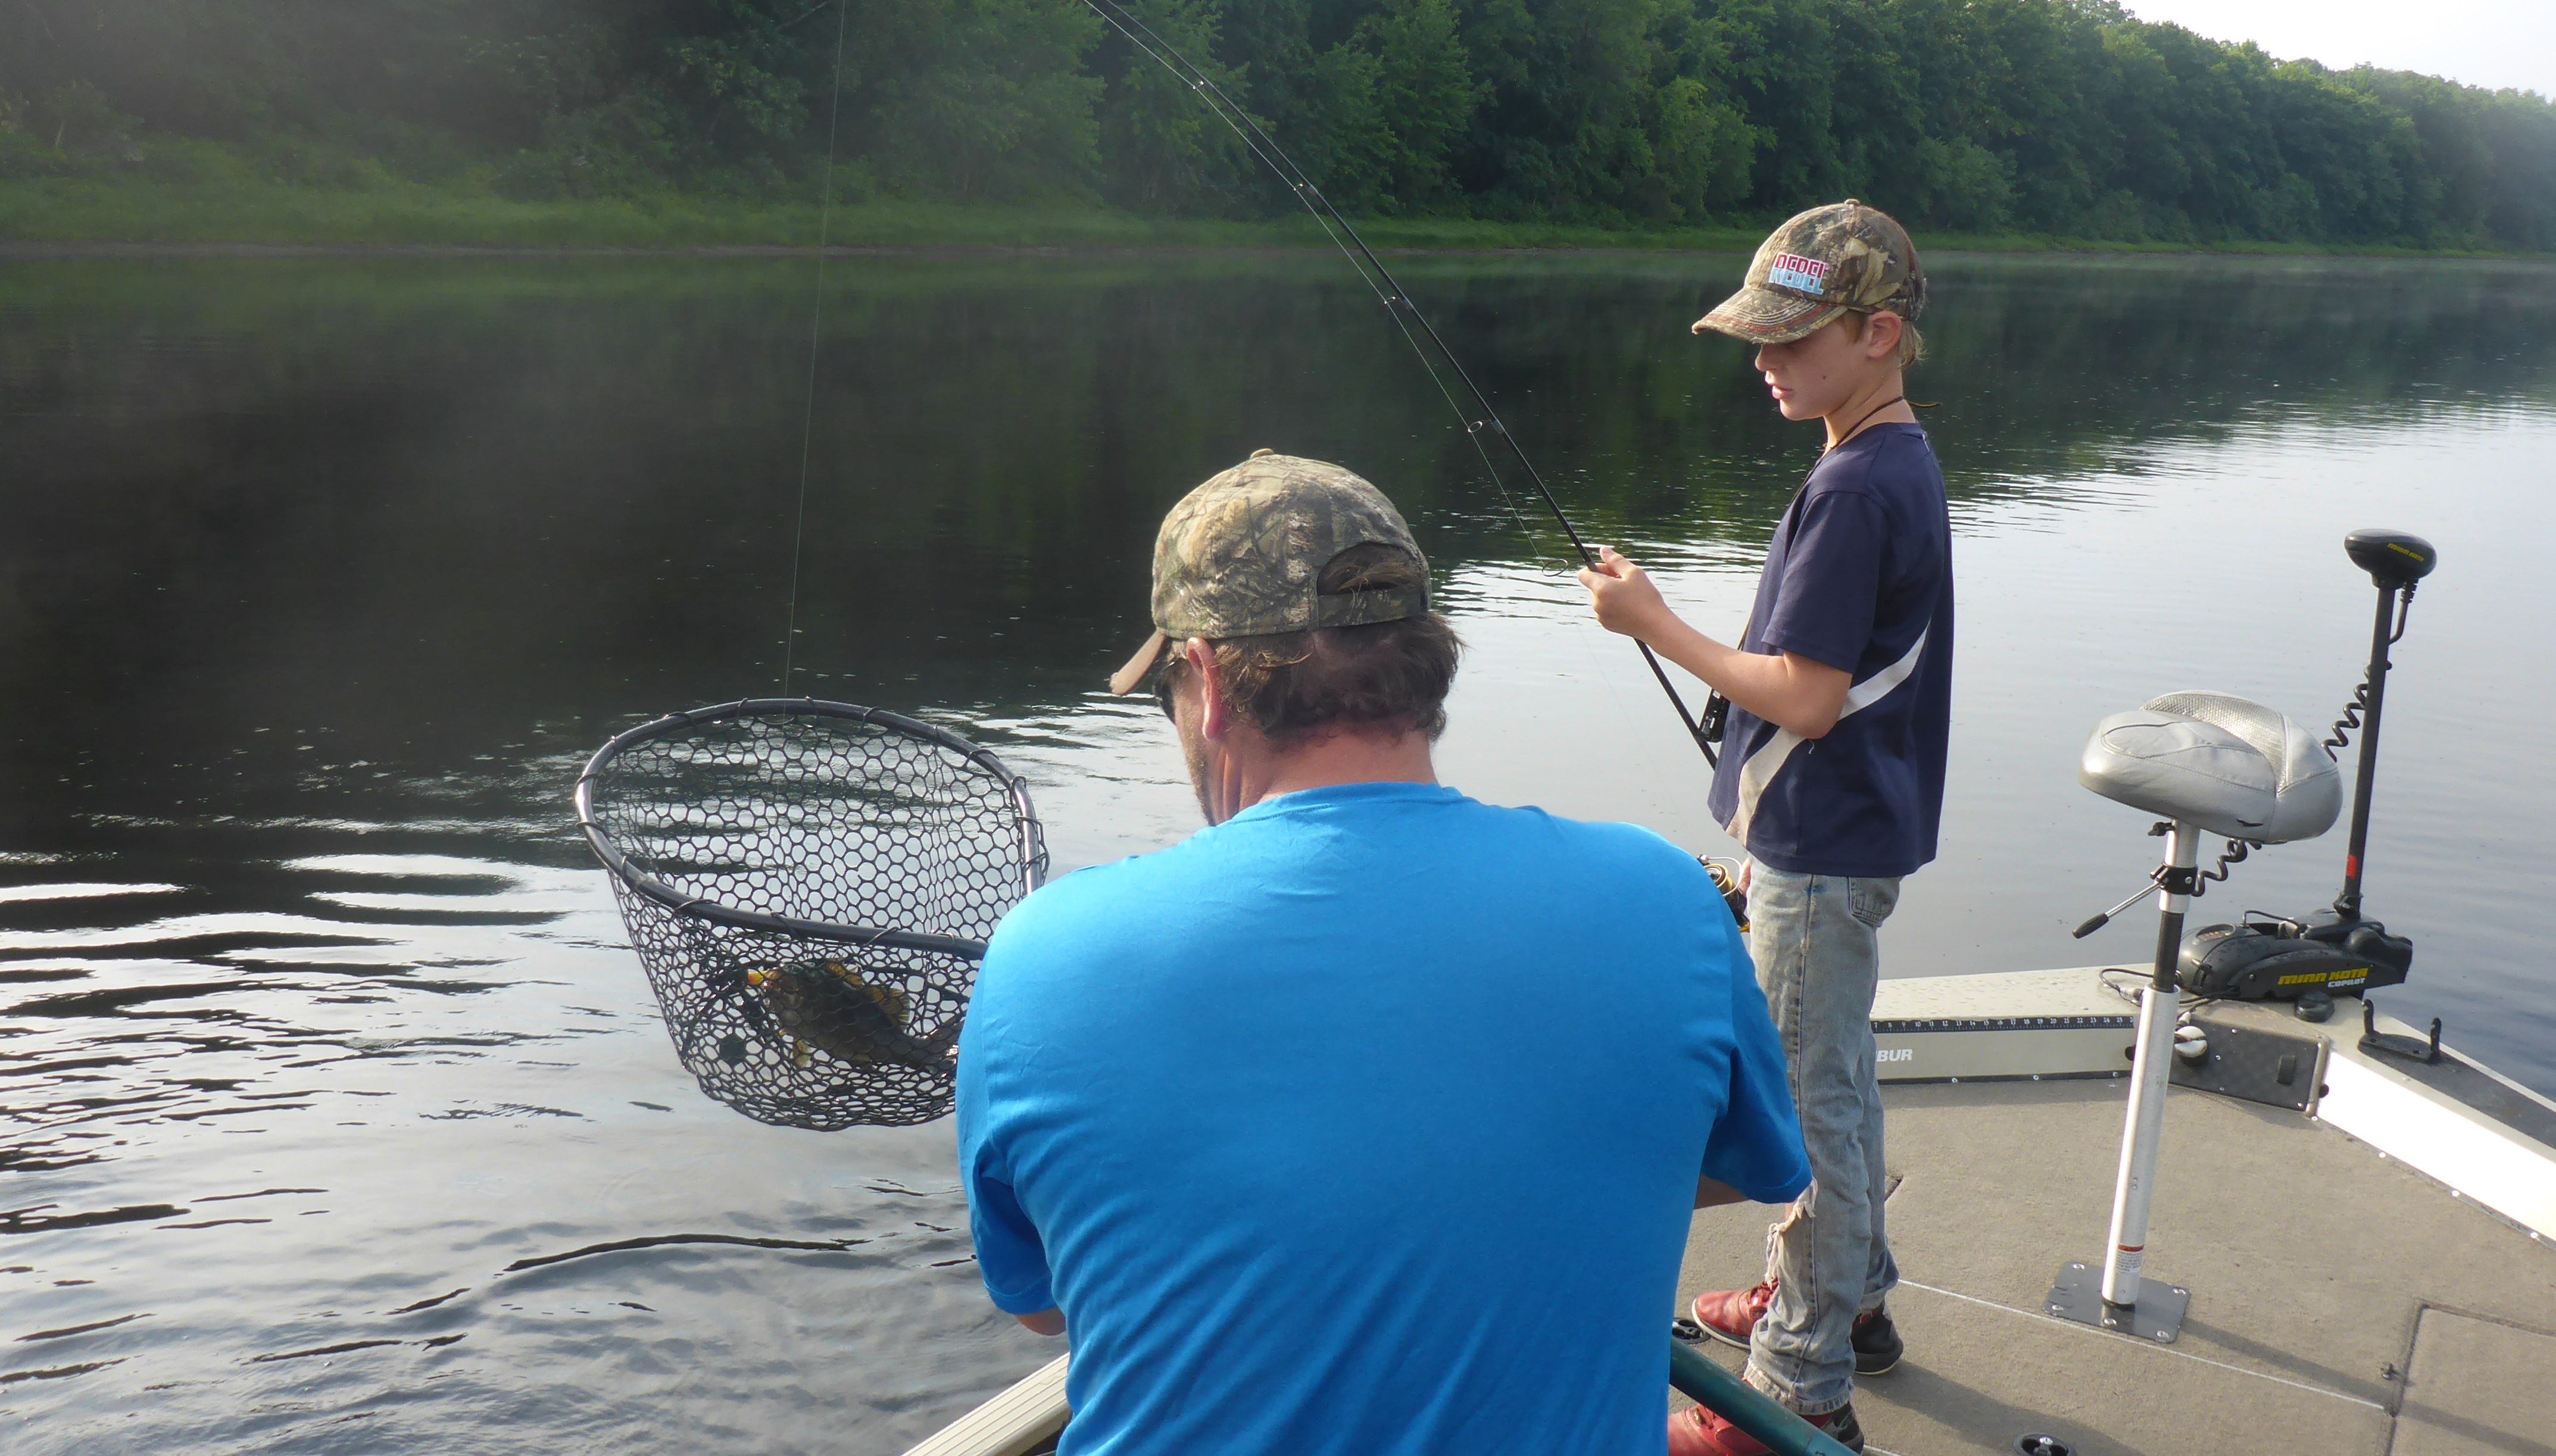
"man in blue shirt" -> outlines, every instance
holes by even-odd
[[[1883,1121],[1869,1021],[1878,974],[1877,930],[1896,906],[1901,880],[1935,857],[1947,759],[1954,618],[1948,511],[1942,476],[1900,383],[1921,349],[1912,321],[1924,304],[1926,283],[1908,236],[1887,216],[1851,199],[1791,218],[1757,251],[1741,291],[1695,324],[1756,343],[1756,362],[1786,420],[1826,422],[1827,450],[1785,513],[1771,544],[1752,615],[1736,649],[1712,640],[1676,618],[1638,567],[1610,550],[1581,576],[1605,627],[1634,636],[1708,682],[1729,705],[1710,807],[1748,852],[1749,950],[1782,1035],[1816,1183],[1770,1232],[1769,1274],[1755,1288],[1703,1294],[1689,1312],[1714,1337],[1750,1349],[1749,1381],[1852,1445],[1853,1378],[1888,1372],[1902,1351],[1883,1299],[1898,1277],[1884,1232]],[[1765,1448],[1709,1413],[1688,1412],[1671,1431],[1677,1456],[1752,1456]]]
[[[1009,914],[986,952],[959,1049],[958,1156],[981,1274],[992,1300],[1034,1330],[1072,1336],[1066,1453],[1629,1456],[1662,1452],[1668,1311],[1693,1206],[1795,1198],[1809,1181],[1778,1043],[1731,920],[1699,863],[1646,830],[1486,806],[1436,783],[1430,755],[1458,659],[1455,635],[1429,608],[1427,563],[1389,501],[1345,469],[1262,451],[1175,505],[1156,543],[1151,638],[1111,683],[1121,693],[1151,679],[1177,734],[1210,827],[1174,848],[1063,877]]]

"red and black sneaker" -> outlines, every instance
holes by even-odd
[[[1701,1293],[1690,1305],[1689,1317],[1705,1332],[1723,1343],[1743,1349],[1749,1346],[1754,1326],[1764,1316],[1776,1289],[1776,1280],[1768,1279],[1751,1288]],[[1857,1315],[1851,1334],[1858,1377],[1879,1376],[1895,1368],[1904,1354],[1904,1345],[1884,1305]]]
[[[1769,1456],[1769,1448],[1710,1410],[1698,1406],[1673,1414],[1668,1421],[1668,1456]],[[1851,1404],[1820,1415],[1803,1417],[1852,1451],[1864,1452],[1865,1440]]]
[[[1711,1291],[1699,1294],[1690,1305],[1690,1318],[1708,1334],[1725,1344],[1744,1349],[1749,1346],[1754,1326],[1763,1316],[1775,1293],[1776,1281],[1770,1278],[1750,1288],[1738,1290]]]
[[[1854,1354],[1855,1370],[1857,1377],[1872,1377],[1888,1373],[1901,1361],[1905,1346],[1883,1304],[1858,1315],[1852,1329],[1852,1344]]]

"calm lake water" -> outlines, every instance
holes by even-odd
[[[808,371],[812,267],[804,262],[65,262],[0,261],[0,1442],[13,1451],[896,1452],[1053,1352],[984,1304],[969,1258],[949,1124],[818,1136],[754,1125],[702,1098],[678,1067],[568,800],[581,758],[634,721],[777,685]],[[2095,719],[2167,689],[2219,686],[2327,723],[2358,680],[2373,593],[2339,548],[2355,526],[2415,530],[2442,549],[2396,658],[2369,863],[2370,910],[2418,944],[2414,981],[2378,999],[2542,1091],[2556,1092],[2556,967],[2538,927],[2556,798],[2544,745],[2556,698],[2556,268],[2507,264],[1943,258],[1918,397],[1952,482],[1963,621],[1944,856],[1911,884],[1885,944],[1895,974],[2021,969],[2146,955],[2137,915],[2082,946],[2066,930],[2134,887],[2154,859],[2142,817],[2075,787],[2075,756]],[[1062,870],[1165,845],[1196,815],[1160,721],[1097,690],[1141,632],[1151,531],[1171,499],[1260,445],[1351,463],[1406,507],[1470,647],[1442,759],[1447,778],[1483,798],[1647,823],[1701,853],[1729,850],[1704,813],[1704,772],[1628,646],[1589,626],[1550,530],[1505,505],[1370,299],[1335,259],[845,261],[829,275],[807,507],[799,688],[927,715],[990,743],[1033,783]],[[1408,281],[1591,532],[1653,565],[1697,620],[1735,633],[1763,543],[1818,440],[1774,417],[1736,345],[1687,336],[1740,259],[1633,257],[1407,262]],[[2258,855],[2202,905],[2206,918],[2323,904],[2340,876],[2341,833]]]

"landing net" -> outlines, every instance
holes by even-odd
[[[951,1108],[956,1043],[984,944],[1002,914],[1041,882],[1048,864],[1044,838],[1024,785],[990,753],[946,730],[883,710],[803,699],[758,699],[674,715],[620,735],[594,756],[576,786],[579,823],[611,876],[621,913],[682,1062],[708,1096],[764,1123],[821,1130],[927,1122]]]

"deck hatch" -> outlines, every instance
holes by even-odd
[[[2330,1043],[2320,1035],[2300,1035],[2205,1018],[2195,1020],[2207,1031],[2207,1059],[2197,1064],[2178,1056],[2168,1070],[2171,1084],[2294,1111],[2311,1112],[2320,1097]]]
[[[2456,1453],[2545,1450],[2546,1433],[2556,1428],[2556,1388],[2547,1378],[2556,1368],[2556,1334],[2432,1306],[2420,1311],[2389,1456],[2449,1456]]]

